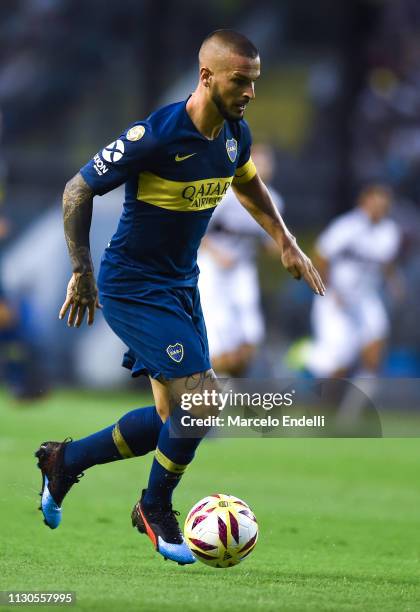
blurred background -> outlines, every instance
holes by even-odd
[[[393,215],[401,235],[395,261],[399,279],[399,291],[381,291],[391,324],[378,375],[420,378],[420,328],[418,324],[420,284],[420,4],[415,0],[365,0],[301,2],[290,0],[215,0],[211,2],[148,0],[122,0],[113,4],[91,0],[2,0],[0,7],[0,345],[3,380],[17,396],[37,396],[58,385],[110,387],[130,384],[129,376],[119,365],[124,348],[107,328],[100,314],[92,329],[69,329],[57,318],[70,273],[61,220],[61,196],[65,182],[100,149],[118,136],[129,124],[148,115],[160,105],[186,98],[197,81],[197,52],[203,38],[214,29],[228,26],[248,35],[261,51],[262,73],[256,87],[256,101],[249,106],[246,118],[257,142],[268,144],[275,151],[271,186],[280,194],[287,224],[307,251],[312,252],[318,236],[333,219],[354,207],[359,189],[369,183],[386,183],[394,189]],[[298,347],[311,335],[311,291],[284,274],[277,256],[261,247],[256,254],[266,338],[258,343],[247,373],[252,376],[284,376],[305,369]],[[123,200],[122,188],[96,200],[91,241],[96,265],[116,226]]]

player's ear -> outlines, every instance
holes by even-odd
[[[201,67],[200,70],[200,80],[204,87],[208,87],[210,86],[211,78],[213,74],[211,70],[209,68],[205,67]]]

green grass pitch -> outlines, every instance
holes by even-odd
[[[130,511],[147,476],[152,456],[92,468],[65,500],[63,524],[54,532],[44,526],[37,508],[41,477],[32,454],[42,440],[84,436],[115,421],[118,416],[148,400],[131,394],[100,394],[77,392],[57,392],[42,402],[28,407],[14,405],[0,392],[0,449],[2,482],[0,512],[0,590],[77,591],[76,610],[170,612],[251,611],[416,611],[420,609],[420,444],[418,439],[260,439],[211,440],[203,443],[175,495],[175,507],[184,515],[197,500],[213,492],[231,493],[245,499],[255,511],[260,527],[260,538],[254,552],[239,566],[223,570],[210,568],[200,563],[182,568],[154,554],[150,541],[131,528]]]

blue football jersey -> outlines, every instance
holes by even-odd
[[[186,110],[186,100],[160,108],[144,121],[136,122],[112,142],[95,155],[80,171],[87,184],[100,196],[125,182],[125,201],[118,228],[103,256],[98,282],[101,293],[110,296],[134,295],[139,284],[149,281],[167,286],[195,286],[198,278],[197,251],[214,209],[221,201],[232,183],[250,181],[257,172],[250,156],[251,136],[246,121],[225,122],[217,138],[209,140],[197,130]]]

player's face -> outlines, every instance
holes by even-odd
[[[367,201],[368,208],[370,216],[373,222],[376,223],[378,222],[388,215],[390,208],[391,204],[391,200],[389,196],[384,194],[376,193],[378,194],[371,194]]]
[[[254,84],[260,73],[260,61],[258,57],[254,59],[250,59],[237,56],[230,56],[226,61],[220,70],[215,71],[210,86],[210,97],[223,118],[232,121],[238,121],[243,118],[245,110],[249,101],[255,98]]]

